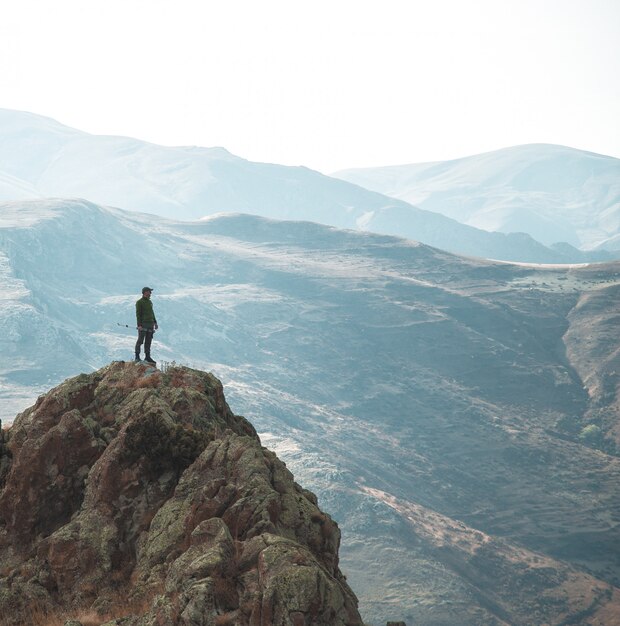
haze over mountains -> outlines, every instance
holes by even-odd
[[[134,303],[143,284],[152,284],[161,331],[156,335],[154,357],[213,371],[224,383],[233,410],[247,415],[300,481],[319,494],[320,504],[343,526],[342,569],[360,600],[364,620],[376,624],[395,618],[423,624],[605,624],[620,621],[620,491],[617,309],[620,302],[620,263],[541,268],[466,258],[432,247],[428,243],[477,256],[544,262],[592,258],[569,247],[549,249],[525,234],[490,233],[308,169],[248,162],[220,148],[166,148],[127,138],[91,136],[35,115],[0,110],[0,215],[0,415],[5,421],[63,378],[133,356]],[[591,222],[604,197],[615,198],[613,174],[592,175]],[[515,198],[515,181],[501,162],[495,176]],[[542,198],[537,176],[522,165],[533,191],[530,198]],[[375,229],[404,234],[423,243],[367,231]],[[40,198],[49,195],[85,196],[89,200]],[[613,226],[613,202],[603,208]]]
[[[411,203],[422,208],[440,213],[466,224],[490,231],[509,232],[525,232],[547,246],[562,241],[584,250],[601,249],[617,251],[620,247],[620,159],[556,145],[532,144],[519,146],[449,161],[340,171],[335,176],[373,190]]]
[[[53,120],[28,113],[0,109],[0,200],[15,200],[48,197],[81,197],[100,204],[141,211],[176,219],[195,219],[221,212],[245,212],[278,219],[308,220],[343,228],[360,229],[406,237],[457,253],[487,258],[540,263],[576,262],[610,259],[611,255],[604,253],[583,253],[568,246],[550,249],[522,232],[507,234],[481,230],[434,212],[422,210],[402,200],[389,197],[305,168],[251,162],[231,154],[223,148],[164,147],[125,137],[95,136],[64,126]],[[565,240],[565,228],[553,242]]]
[[[375,625],[395,617],[422,624],[612,623],[619,616],[620,546],[620,482],[616,320],[620,296],[620,264],[544,269],[466,259],[411,241],[369,233],[345,231],[306,222],[284,222],[243,215],[218,216],[191,223],[101,207],[85,201],[38,200],[0,204],[0,345],[3,412],[69,375],[133,356],[134,333],[116,323],[133,324],[133,304],[143,283],[155,284],[154,302],[161,329],[155,340],[154,356],[208,369],[223,379],[230,406],[251,418],[265,443],[284,459],[298,480],[317,492],[321,504],[343,527],[342,568],[360,601],[363,618]]]

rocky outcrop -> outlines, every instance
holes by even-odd
[[[181,625],[361,625],[355,597],[338,567],[339,530],[337,524],[318,508],[316,497],[295,483],[290,472],[274,454],[263,447],[251,423],[229,411],[220,382],[210,374],[178,366],[164,373],[140,364],[116,362],[94,373],[72,378],[39,399],[35,405],[19,415],[0,440],[0,624],[34,623],[33,613],[78,620],[86,613],[93,622],[128,626]]]

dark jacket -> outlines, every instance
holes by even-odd
[[[141,326],[145,324],[151,325],[157,323],[153,309],[153,305],[150,299],[143,297],[136,302],[136,311],[137,325]]]

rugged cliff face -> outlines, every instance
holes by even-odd
[[[295,483],[291,474],[272,452],[262,447],[252,424],[229,410],[220,382],[210,374],[177,366],[163,373],[139,364],[116,362],[96,372],[67,380],[23,412],[0,438],[0,624],[49,623],[51,619],[143,626],[175,624],[208,625],[353,625],[362,623],[357,608],[357,600],[338,567],[339,530],[337,524],[318,508],[316,497]]]

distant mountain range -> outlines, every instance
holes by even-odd
[[[53,120],[28,113],[0,109],[0,199],[9,201],[49,197],[79,197],[101,204],[178,219],[191,220],[218,213],[243,212],[276,219],[313,221],[337,227],[397,235],[460,254],[486,258],[539,263],[560,263],[598,261],[612,258],[611,254],[582,252],[568,245],[550,249],[523,232],[504,233],[482,230],[431,210],[423,210],[404,200],[393,198],[305,168],[251,162],[231,154],[222,148],[164,147],[129,138],[91,135],[62,125]],[[564,227],[552,241],[574,241]]]
[[[463,258],[418,243],[379,234],[341,230],[308,222],[286,222],[245,215],[224,215],[188,222],[106,208],[85,201],[39,200],[0,204],[0,409],[5,420],[64,377],[134,356],[134,304],[144,283],[155,287],[153,299],[160,327],[153,349],[154,357],[210,370],[223,380],[229,403],[255,423],[264,445],[276,451],[303,485],[318,493],[320,505],[342,525],[341,567],[358,597],[365,622],[378,625],[396,617],[412,624],[473,626],[612,623],[620,612],[620,491],[617,309],[620,305],[620,262],[577,268],[539,268]]]
[[[604,249],[616,252],[620,249],[620,159],[557,145],[534,144],[515,147],[449,161],[396,166],[346,170],[333,174],[337,177],[423,208],[440,213],[465,224],[490,231],[508,232],[524,232],[545,245],[564,242],[584,250]]]

